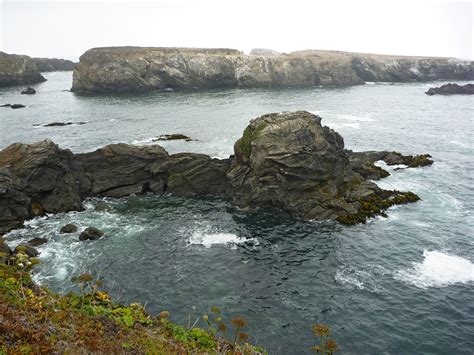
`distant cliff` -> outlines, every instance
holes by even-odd
[[[341,86],[362,84],[368,81],[400,82],[423,81],[442,79],[457,80],[474,80],[474,62],[460,59],[446,58],[391,56],[328,51],[302,51],[285,54],[260,50],[253,51],[250,56],[234,49],[153,48],[131,47],[108,47],[91,49],[80,57],[80,61],[74,69],[72,90],[78,92],[120,92],[149,91],[165,89],[183,89],[229,87],[284,87],[307,86]]]
[[[41,75],[34,62],[30,57],[22,55],[16,55],[0,52],[0,87],[16,85],[26,85],[38,83],[46,81],[46,79]]]
[[[32,58],[37,68],[40,72],[63,71],[73,71],[74,62],[65,59],[51,58]]]

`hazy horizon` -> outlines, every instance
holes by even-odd
[[[345,1],[312,3],[307,1],[263,1],[253,4],[245,0],[224,2],[215,0],[194,1],[190,0],[126,1],[59,1],[25,1],[1,0],[0,15],[0,50],[9,53],[29,55],[35,57],[54,57],[75,60],[88,49],[96,47],[119,46],[226,48],[234,48],[248,53],[252,48],[265,48],[287,53],[299,50],[328,50],[395,55],[451,57],[473,60],[473,1],[402,1],[386,3],[367,1],[353,3]]]

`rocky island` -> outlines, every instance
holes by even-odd
[[[389,164],[405,164],[411,167],[426,166],[432,163],[428,155],[406,156],[393,152],[352,152],[344,149],[344,140],[336,131],[321,125],[321,117],[304,111],[296,112],[267,114],[252,120],[234,147],[235,155],[225,159],[212,159],[207,155],[192,153],[169,154],[159,145],[141,146],[113,144],[89,153],[75,154],[47,140],[32,144],[12,144],[0,152],[0,234],[22,226],[25,220],[44,214],[81,210],[84,198],[95,196],[119,197],[148,192],[181,196],[200,196],[217,195],[230,199],[242,209],[275,208],[306,220],[336,220],[345,224],[360,223],[376,215],[383,215],[389,206],[420,200],[415,193],[383,190],[369,180],[390,175],[373,164],[375,160],[384,160]]]
[[[79,92],[142,92],[169,89],[285,87],[335,86],[358,85],[367,82],[408,82],[444,79],[449,80],[474,80],[474,62],[466,60],[451,58],[417,57],[366,54],[332,51],[318,51],[312,50],[281,54],[273,51],[258,49],[248,55],[233,49],[162,48],[130,47],[108,47],[90,49],[80,57],[80,62],[74,68],[72,91]]]

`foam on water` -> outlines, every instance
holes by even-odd
[[[339,114],[335,117],[342,119],[352,121],[368,122],[372,122],[375,121],[375,120],[368,116],[360,116],[345,114]]]
[[[230,233],[212,233],[194,232],[188,241],[189,245],[202,245],[208,248],[214,245],[218,244],[223,244],[228,245],[226,244],[234,245],[244,243],[250,241],[256,241],[253,239],[241,238],[234,234]]]
[[[405,282],[421,288],[436,287],[442,287],[457,283],[466,283],[474,281],[474,264],[470,261],[459,256],[451,255],[438,251],[429,251],[425,250],[423,253],[424,260],[421,262],[415,262],[412,269],[402,270],[396,273],[397,278]]]

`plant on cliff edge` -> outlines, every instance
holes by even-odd
[[[323,324],[315,324],[312,328],[313,334],[319,338],[320,344],[312,347],[312,348],[316,353],[324,355],[328,354],[331,355],[339,351],[338,345],[335,340],[330,338],[326,340],[324,338],[330,336],[330,329],[327,325]]]

